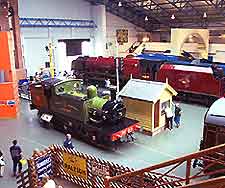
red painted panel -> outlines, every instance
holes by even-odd
[[[124,136],[125,136],[130,133],[140,130],[141,126],[138,124],[134,124],[126,128],[111,135],[111,140],[114,141],[115,141],[123,137]]]
[[[163,65],[160,70],[157,76],[157,80],[165,82],[166,78],[168,78],[169,83],[175,90],[180,91],[186,91],[190,93],[204,94],[207,95],[216,96],[220,96],[220,81],[216,80],[213,75],[209,70],[209,68],[205,67],[201,67],[201,71],[197,66],[195,71],[193,68],[192,70],[188,69],[189,66],[182,66],[187,68],[184,69],[180,69],[182,68],[176,69],[176,65]],[[205,73],[204,71],[205,68]]]
[[[116,69],[114,59],[113,57],[106,58],[100,57],[98,57],[96,62],[96,66],[99,68],[97,69],[103,72],[115,72]]]
[[[4,76],[5,82],[1,83],[0,84],[0,118],[12,118],[16,117],[18,110],[18,90],[17,85],[14,81],[15,79],[15,75],[14,62],[11,62],[10,56],[11,55],[9,54],[14,52],[9,50],[9,42],[11,42],[8,37],[8,32],[0,32],[0,42],[1,46],[0,55],[0,70],[4,70]]]
[[[139,60],[137,59],[128,58],[124,58],[124,66],[123,73],[125,77],[125,78],[129,79],[131,74],[132,74],[132,77],[135,78],[139,78],[140,76]]]
[[[7,32],[1,32],[0,35],[0,43],[1,47],[0,56],[0,70],[9,70],[11,69],[10,58],[9,48],[8,41],[8,36]]]

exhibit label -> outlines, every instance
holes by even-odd
[[[86,159],[76,156],[72,154],[67,153],[63,153],[63,163],[64,171],[67,173],[71,175],[85,179],[87,179],[87,164]]]
[[[50,155],[46,155],[37,159],[36,164],[38,178],[40,181],[42,177],[47,175],[51,175],[53,174],[52,167],[52,160]]]

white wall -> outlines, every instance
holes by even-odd
[[[118,51],[120,56],[124,56],[129,53],[127,51],[133,43],[137,41],[137,33],[144,30],[116,16],[104,11],[105,10],[103,6],[93,6],[89,3],[83,0],[19,0],[19,16],[22,17],[61,18],[83,20],[92,20],[97,24],[97,28],[93,29],[79,28],[21,28],[22,39],[23,39],[25,62],[28,73],[28,75],[32,75],[40,69],[40,67],[44,67],[45,62],[49,61],[45,48],[49,42],[53,42],[54,52],[54,58],[57,70],[58,71],[63,71],[62,68],[67,67],[66,69],[68,69],[70,62],[74,57],[67,57],[67,62],[65,59],[66,55],[65,50],[62,44],[58,44],[58,39],[90,39],[90,56],[111,56],[116,55],[116,29],[128,29],[128,35],[129,39],[128,43],[124,43],[123,45],[119,45]],[[106,43],[112,43],[112,44],[106,52]]]
[[[45,49],[49,42],[53,42],[54,52],[54,58],[57,70],[58,71],[63,71],[62,68],[68,69],[70,65],[68,61],[62,61],[66,55],[61,53],[66,53],[66,51],[61,49],[62,45],[57,44],[59,39],[91,39],[91,47],[90,52],[94,51],[94,29],[90,28],[26,28],[21,28],[21,32],[23,40],[24,49],[25,63],[27,69],[28,75],[32,75],[36,72],[40,70],[40,67],[44,67],[46,61],[49,61],[47,53]],[[19,17],[31,17],[62,18],[68,19],[87,20],[92,20],[91,13],[91,5],[85,1],[81,0],[19,0]],[[93,53],[89,54],[93,56]]]
[[[79,19],[90,19],[90,5],[87,1],[81,0],[19,0],[19,16],[22,17],[39,17],[58,18]]]
[[[94,45],[95,53],[93,53],[97,56],[106,56],[106,35],[107,31],[106,26],[106,9],[104,5],[99,5],[97,6],[92,6],[91,9],[91,13],[92,17],[95,22],[97,26],[98,27],[94,30],[95,42],[94,40]]]
[[[212,55],[213,57],[213,61],[217,62],[221,62],[225,63],[225,44],[210,44],[209,47],[209,53],[214,54]]]
[[[116,55],[116,30],[119,29],[127,29],[128,31],[128,43],[124,43],[123,45],[119,45],[119,47],[118,51],[120,56],[124,56],[124,55],[128,54],[127,51],[131,46],[133,43],[137,41],[137,33],[141,31],[145,31],[141,28],[139,28],[131,23],[124,20],[123,19],[108,12],[106,14],[106,22],[107,40],[107,44],[111,43],[112,45],[111,47],[110,45],[107,51],[107,55],[110,56]]]
[[[148,42],[144,43],[141,43],[143,44],[139,46],[135,51],[136,54],[140,54],[142,52],[143,48],[144,48],[149,51],[156,52],[163,52],[167,50],[170,50],[171,48],[171,43],[163,42]]]

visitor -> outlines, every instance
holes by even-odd
[[[174,121],[176,125],[177,129],[180,125],[180,123],[181,115],[182,111],[180,106],[179,103],[176,103],[175,108],[175,112]]]
[[[109,78],[105,79],[105,88],[109,89],[108,88],[110,87],[111,83]]]
[[[68,134],[67,133],[66,138],[64,141],[63,146],[68,149],[73,149],[74,147],[72,141],[71,136],[72,135]]]
[[[13,163],[13,176],[16,176],[17,167],[18,165],[18,173],[21,173],[22,169],[22,165],[20,161],[22,158],[22,152],[21,147],[17,145],[17,140],[13,140],[13,146],[10,147],[10,152]]]
[[[55,181],[48,176],[44,176],[42,179],[43,183],[43,188],[56,188],[56,184]]]
[[[38,148],[35,148],[33,151],[32,157],[39,157],[40,156],[40,152]]]
[[[173,126],[173,114],[171,109],[168,105],[165,110],[166,120],[166,125],[169,130],[172,130]]]
[[[2,151],[0,149],[0,177],[3,177],[4,173],[5,160],[4,162],[4,160]]]

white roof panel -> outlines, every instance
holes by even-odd
[[[146,81],[144,80],[132,79],[128,81],[128,82],[124,87],[119,93],[119,96],[122,96],[137,99],[153,102],[156,102],[159,98],[161,94],[166,87],[166,83],[158,82]]]
[[[176,70],[189,71],[196,72],[200,72],[212,74],[213,73],[211,68],[209,67],[203,67],[193,66],[179,65],[174,65],[174,69]]]

